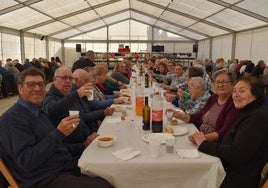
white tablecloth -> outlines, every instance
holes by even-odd
[[[128,116],[119,123],[109,123],[109,118],[113,118],[121,116],[121,112],[115,112],[111,117],[106,117],[98,132],[100,135],[111,134],[117,136],[117,140],[113,146],[107,148],[103,148],[97,145],[96,141],[93,141],[85,150],[79,160],[78,165],[83,173],[92,176],[99,176],[106,179],[117,188],[188,188],[217,188],[221,183],[225,175],[222,165],[219,159],[200,152],[199,154],[200,158],[180,158],[175,152],[171,154],[165,152],[165,145],[161,146],[160,156],[157,158],[153,158],[150,156],[148,143],[147,143],[142,139],[143,135],[150,133],[150,131],[143,131],[141,117],[135,117],[135,105],[129,105],[127,106],[133,110],[127,110]],[[175,149],[196,149],[196,147],[188,141],[187,135],[189,135],[196,131],[195,125],[189,124],[181,123],[177,126],[183,126],[188,128],[188,134],[181,136],[176,136]],[[135,150],[141,151],[141,154],[129,160],[125,161],[115,157],[112,153],[127,147],[131,147]],[[163,125],[169,125],[165,120]]]

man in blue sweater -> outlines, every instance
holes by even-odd
[[[112,187],[108,182],[101,178],[94,178],[86,176],[80,173],[80,170],[77,166],[77,160],[73,158],[71,153],[63,142],[63,139],[74,131],[79,123],[79,119],[78,115],[72,115],[62,119],[56,128],[51,124],[46,115],[40,110],[40,106],[44,98],[46,86],[44,76],[37,68],[29,68],[22,72],[18,81],[18,87],[20,96],[17,102],[0,117],[0,155],[19,184],[20,188],[43,187],[57,188],[62,187],[66,188],[81,187],[108,188]]]

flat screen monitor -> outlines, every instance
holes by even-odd
[[[164,45],[153,45],[152,48],[152,52],[164,52]]]

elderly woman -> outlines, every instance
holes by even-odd
[[[105,82],[107,78],[108,69],[102,65],[98,65],[94,67],[94,69],[96,72],[96,82],[95,84],[100,90],[104,95],[119,95],[119,92],[117,91],[113,91],[109,90],[109,89],[105,84]]]
[[[203,133],[198,132],[193,135],[193,139],[197,145],[199,150],[203,152],[220,158],[226,171],[226,176],[220,188],[235,188],[239,187],[254,188],[258,187],[260,181],[261,171],[268,159],[268,144],[267,140],[268,136],[268,128],[267,124],[268,120],[268,108],[263,105],[264,101],[264,89],[262,83],[257,78],[247,77],[242,77],[236,84],[233,91],[233,99],[235,107],[238,109],[238,118],[223,139],[221,143],[212,143],[207,141]]]
[[[195,77],[203,77],[204,73],[200,68],[194,67],[189,67],[186,71],[184,75],[185,75],[185,80],[184,82],[180,84],[180,87],[177,92],[177,96],[173,93],[172,92],[166,93],[166,100],[170,102],[177,107],[179,107],[179,101],[185,98],[183,96],[185,92],[189,92],[188,86],[190,78]]]
[[[168,69],[167,68],[167,64],[166,64],[161,60],[158,65],[158,69],[159,73],[157,74],[152,74],[153,76],[153,78],[156,82],[160,83],[162,83],[166,80],[162,78],[165,77],[163,78],[165,78],[167,74]],[[162,77],[160,76],[164,76]]]
[[[232,97],[233,85],[235,80],[233,74],[226,69],[221,69],[215,73],[215,82],[214,80],[215,93],[207,101],[203,108],[201,108],[199,112],[195,114],[186,114],[176,111],[175,110],[173,116],[186,122],[194,123],[196,127],[204,133],[207,140],[216,142],[221,141],[226,132],[228,131],[234,122],[237,118],[237,111],[233,103]],[[191,135],[189,137],[190,141],[194,142]]]
[[[188,87],[191,99],[187,101],[183,100],[181,100],[179,107],[184,111],[189,114],[193,114],[198,112],[204,105],[210,96],[209,92],[206,89],[206,83],[204,79],[200,77],[192,77],[189,82]]]
[[[129,84],[130,80],[127,75],[126,66],[124,62],[119,62],[117,63],[116,64],[114,70],[111,75],[111,77],[118,81],[120,81],[125,84]]]

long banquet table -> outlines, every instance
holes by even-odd
[[[110,147],[105,148],[97,145],[96,141],[93,141],[85,150],[79,160],[78,165],[83,173],[90,176],[99,176],[107,180],[116,188],[188,188],[192,187],[199,188],[215,188],[219,187],[225,175],[225,172],[219,158],[213,157],[200,152],[198,158],[180,158],[176,152],[172,153],[166,153],[164,144],[161,147],[160,156],[157,158],[152,158],[150,155],[148,143],[142,139],[144,135],[150,133],[150,131],[142,131],[142,118],[135,115],[135,107],[132,100],[132,105],[127,105],[128,108],[127,113],[128,115],[125,120],[122,120],[118,123],[108,123],[115,118],[122,116],[120,112],[114,112],[113,116],[106,117],[99,129],[98,133],[101,135],[115,135],[117,138],[115,144]],[[196,127],[192,124],[180,122],[178,126],[187,127],[188,133],[181,136],[176,136],[175,146],[175,150],[180,149],[197,149],[194,145],[188,141],[188,135],[189,135],[196,131]],[[128,147],[130,147],[141,152],[141,154],[129,160],[125,161],[115,157],[112,153]],[[164,126],[169,125],[164,117]],[[149,89],[146,94],[148,95]]]

